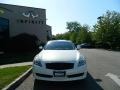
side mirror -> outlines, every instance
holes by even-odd
[[[39,50],[42,50],[44,48],[41,46],[40,45]]]
[[[81,49],[80,45],[77,45],[77,50]]]

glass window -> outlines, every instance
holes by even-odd
[[[61,42],[55,41],[51,41],[53,42],[49,42],[45,45],[44,49],[47,50],[74,50],[75,48],[74,44],[71,42],[65,42],[59,41]]]

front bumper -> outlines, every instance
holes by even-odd
[[[71,81],[85,79],[87,76],[87,66],[86,65],[76,68],[64,70],[55,70],[43,68],[36,65],[33,65],[33,75],[35,79],[49,81]],[[62,76],[58,77],[60,76],[55,76],[55,72],[61,72],[65,74],[65,75],[61,77]]]

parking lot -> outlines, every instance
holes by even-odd
[[[18,90],[68,90],[66,89],[73,90],[120,90],[120,52],[110,51],[98,49],[80,49],[80,52],[86,56],[88,67],[88,76],[85,82],[81,81],[67,82],[62,83],[54,82],[40,82],[34,81],[32,74],[19,86],[15,89]]]

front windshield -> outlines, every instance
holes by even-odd
[[[46,44],[44,49],[47,50],[74,50],[75,48],[74,44],[70,42],[51,42]]]

